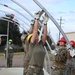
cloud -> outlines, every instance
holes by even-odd
[[[63,3],[65,1],[69,1],[67,0],[38,0],[39,2],[44,4],[44,5],[48,4],[49,6],[52,5]]]
[[[75,14],[75,10],[67,12],[63,11],[64,10],[60,11],[60,8],[57,12],[57,10],[53,11],[54,9],[52,7],[53,5],[57,4],[61,4],[65,2],[66,1],[70,1],[68,0],[38,0],[51,14],[56,20],[60,18],[61,15],[64,20],[65,18],[65,21],[62,21],[66,24],[64,25],[68,25],[70,23],[71,25],[73,20],[73,24],[75,24],[74,22],[75,18],[74,19]],[[26,8],[33,14],[37,11],[40,10],[40,9],[33,0],[15,0],[20,3]],[[21,10],[19,11],[26,16],[28,16],[29,19],[31,19],[30,15],[24,11],[24,10],[14,3],[12,1],[8,0],[7,1],[5,0],[0,0],[1,3],[5,3],[17,10]],[[5,11],[12,13],[10,12],[14,13],[14,14],[19,16],[19,15],[11,10],[7,9],[2,7],[2,10],[7,10]],[[52,10],[50,9],[52,8]],[[55,7],[54,6],[54,8],[55,8]],[[57,7],[56,6],[56,8],[57,8]],[[21,16],[21,18],[22,18],[22,17]],[[52,24],[52,26],[53,26],[53,25]],[[52,5],[52,6],[51,6],[51,5]],[[69,22],[69,23],[68,23],[68,22]]]
[[[71,11],[70,12],[70,13],[75,14],[75,10]]]

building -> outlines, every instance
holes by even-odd
[[[75,42],[75,32],[69,32],[65,33],[69,40],[74,40]]]

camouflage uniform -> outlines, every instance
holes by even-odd
[[[23,42],[24,54],[24,61],[26,56],[26,55],[29,49],[29,44],[26,40],[24,44]]]
[[[75,56],[73,57],[69,56],[71,57],[68,59],[67,58],[66,66],[65,75],[75,75]]]
[[[34,45],[36,44],[30,43],[29,45],[29,49],[27,53],[26,54],[24,61],[24,70],[23,75],[26,75],[29,64],[33,51]]]
[[[67,58],[67,50],[64,46],[64,48],[59,48],[57,52],[57,56],[56,54],[55,57],[54,66],[52,67],[53,71],[53,74],[51,75],[64,75],[65,70],[65,66]]]
[[[29,44],[26,40],[24,46],[24,61],[23,68],[24,66],[23,75],[26,75],[26,73],[28,66],[27,68],[28,62],[25,60],[27,60],[26,56],[29,50]]]
[[[71,75],[75,75],[75,55],[74,58],[74,63],[73,68],[74,66],[73,72],[72,70]]]
[[[27,69],[27,74],[25,75],[44,75],[43,69],[44,59],[45,55],[45,51],[43,46],[41,42],[40,42],[37,44],[32,45],[34,46],[33,54],[29,64],[28,71]],[[30,48],[31,48],[31,47],[30,46]]]
[[[12,44],[8,45],[8,52],[7,63],[7,67],[12,67],[12,63],[13,59],[12,61],[13,57],[14,46],[15,45]],[[5,51],[7,50],[7,46],[6,44]]]
[[[74,58],[70,58],[72,59],[68,59],[66,63],[66,66],[65,75],[73,75],[74,74],[75,75],[74,72],[75,74],[74,65],[75,63]]]

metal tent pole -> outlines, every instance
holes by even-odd
[[[20,17],[14,16],[17,18],[22,21],[27,25],[28,25],[26,22],[19,18]],[[9,14],[11,14],[5,11],[0,9],[0,11],[5,13]],[[26,29],[28,28],[24,26]]]
[[[14,0],[10,0],[12,1],[18,5],[22,8],[34,18],[35,18],[33,14],[30,12],[28,12],[30,11],[26,9],[23,5],[18,2]],[[42,27],[41,32],[39,38],[40,41],[42,33],[43,28]],[[53,39],[52,39],[51,35],[49,36],[52,41],[52,43],[53,41],[55,45],[55,43]],[[40,23],[41,25],[41,22]],[[55,46],[56,48],[56,45]]]
[[[6,54],[6,58],[8,58],[8,46],[9,34],[9,22],[8,20],[7,29],[7,47]]]
[[[31,22],[28,18],[21,13],[15,9],[11,7],[7,6],[9,5],[3,4],[0,3],[0,5],[4,6],[12,10],[13,10],[22,16],[30,22]]]
[[[47,56],[48,60],[48,65],[50,73],[50,75],[51,75],[51,71],[50,60],[47,50],[48,49],[44,46]]]
[[[18,5],[22,8],[34,18],[35,18],[33,14],[30,12],[22,5],[18,2],[14,0],[10,0],[12,1]]]
[[[1,21],[2,20],[8,21],[12,23],[14,22],[6,19],[4,19],[0,17]],[[24,31],[25,29],[23,27],[16,23],[16,25],[20,26]]]
[[[65,39],[66,39],[67,43],[71,48],[72,50],[72,47],[67,37],[63,31],[60,27],[58,23],[57,22],[53,17],[42,5],[43,4],[39,4],[41,3],[36,0],[32,0],[43,10],[44,10],[44,11],[49,17],[56,26],[60,32],[61,32]]]
[[[35,18],[26,8],[19,3],[14,0],[10,0],[12,1],[18,5],[22,8],[34,18]],[[43,23],[40,31],[38,43],[41,39],[42,32],[43,30],[43,25],[44,27]],[[41,25],[41,24],[40,23],[40,25]]]

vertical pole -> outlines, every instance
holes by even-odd
[[[1,43],[1,35],[0,37],[0,45]]]
[[[48,61],[47,62],[48,62],[48,65],[46,66],[47,70],[49,73],[51,75],[51,65],[50,65],[51,62],[50,62],[50,60],[47,49],[44,45],[45,51],[46,51],[46,55],[47,55]],[[47,63],[46,63],[47,64]],[[49,71],[50,71],[50,72]]]
[[[8,46],[9,34],[9,22],[8,20],[7,29],[7,47],[6,54],[6,58],[8,58]]]
[[[60,17],[60,29],[61,27],[62,17]],[[59,32],[59,41],[60,39],[60,30]]]

